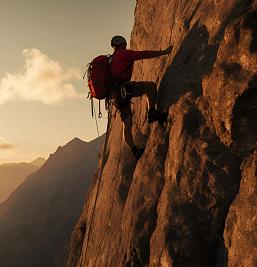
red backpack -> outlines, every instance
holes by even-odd
[[[110,66],[111,56],[109,55],[100,55],[92,60],[92,61],[89,65],[88,70],[87,68],[88,85],[90,92],[90,97],[93,98],[100,99],[98,100],[104,99],[109,95],[111,88],[111,82],[112,80],[110,70]]]

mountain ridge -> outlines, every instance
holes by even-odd
[[[58,149],[52,154],[41,168],[29,176],[11,195],[5,202],[0,205],[0,265],[12,267],[47,266],[60,266],[67,256],[67,250],[69,237],[81,211],[86,193],[91,184],[97,165],[97,159],[103,136],[89,143],[82,141],[70,142],[65,145],[63,149]],[[14,246],[15,250],[12,257],[8,256]]]
[[[26,177],[34,172],[39,168],[46,162],[43,158],[38,158],[33,161],[29,163],[25,162],[13,163],[4,163],[0,165],[0,182],[1,186],[0,195],[0,203],[6,200],[9,196],[26,178]]]

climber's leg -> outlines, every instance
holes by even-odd
[[[136,97],[141,96],[145,94],[147,95],[148,110],[148,114],[147,117],[148,123],[151,123],[156,121],[163,122],[167,120],[167,113],[165,112],[161,112],[156,110],[157,87],[156,83],[151,81],[149,82],[138,82],[132,81],[127,84],[126,88],[128,92],[128,94],[131,94],[131,97]]]
[[[132,150],[135,145],[134,144],[132,133],[132,116],[128,116],[122,120],[123,126],[123,135],[126,142],[131,150]]]
[[[130,104],[127,104],[119,109],[123,126],[123,135],[125,140],[128,145],[134,156],[138,159],[140,158],[144,151],[144,148],[137,148],[134,143],[132,133],[132,114]]]
[[[127,84],[126,88],[128,92],[128,94],[131,94],[133,98],[134,97],[137,97],[142,96],[146,94],[147,98],[148,110],[153,109],[155,109],[156,103],[157,91],[157,87],[156,83],[151,81],[149,82],[138,82],[132,81]]]

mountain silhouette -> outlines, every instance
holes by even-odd
[[[43,157],[38,157],[38,158],[34,160],[31,162],[29,163],[35,166],[41,167],[46,161]]]
[[[28,177],[11,195],[5,202],[0,205],[0,266],[19,267],[61,266],[65,260],[67,253],[67,245],[73,228],[81,212],[87,191],[90,186],[97,167],[97,161],[99,149],[104,137],[103,136],[90,142],[85,142],[77,138],[75,138],[65,145],[59,147],[54,154],[51,154],[45,164],[37,171]]]
[[[10,194],[12,192],[25,180],[27,176],[31,174],[37,170],[44,164],[45,160],[44,158],[38,158],[33,161],[29,163],[24,162],[16,163],[7,163],[0,165],[0,186],[1,184],[0,191],[0,203],[7,199],[7,198]]]

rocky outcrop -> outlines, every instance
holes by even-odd
[[[92,189],[85,204],[83,212],[73,234],[72,245],[67,267],[118,266],[154,266],[193,267],[256,266],[256,212],[254,208],[256,201],[257,86],[257,1],[251,0],[208,1],[172,0],[154,0],[148,1],[138,0],[135,12],[135,21],[130,45],[134,49],[161,49],[173,43],[174,47],[171,56],[139,62],[134,68],[134,80],[157,80],[159,87],[158,107],[169,111],[169,117],[166,125],[148,125],[146,121],[146,97],[133,100],[133,133],[137,144],[146,144],[146,149],[141,159],[136,162],[122,138],[122,128],[119,116],[112,116],[106,154],[102,159],[103,173]]]
[[[231,206],[229,212],[226,222],[225,232],[224,234],[226,247],[228,250],[228,267],[237,266],[246,266],[253,267],[257,265],[257,257],[256,259],[257,249],[256,229],[257,221],[256,207],[257,199],[257,182],[256,178],[257,174],[257,151],[253,155],[249,156],[242,165],[242,178],[239,192],[235,200]]]

